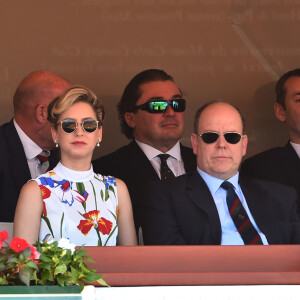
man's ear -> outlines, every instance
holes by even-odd
[[[192,133],[191,136],[191,142],[193,150],[193,152],[196,156],[198,153],[198,135],[196,133]]]
[[[135,114],[131,112],[126,112],[124,116],[126,121],[127,125],[132,128],[135,128],[136,124],[135,126]]]
[[[283,109],[282,105],[276,102],[274,105],[274,109],[275,115],[280,121],[285,122],[286,118],[286,112],[284,108]]]
[[[42,123],[45,123],[43,122],[47,121],[48,113],[47,106],[44,104],[39,104],[36,108],[35,110],[35,114],[38,121]]]
[[[248,141],[248,137],[245,133],[242,139],[243,147],[242,157],[243,156],[247,155],[246,154]]]

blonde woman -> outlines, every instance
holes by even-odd
[[[21,191],[16,210],[14,222],[14,236],[25,238],[28,242],[33,243],[37,240],[58,240],[66,238],[76,245],[96,246],[133,245],[137,244],[134,226],[130,197],[126,186],[123,181],[110,176],[104,176],[94,173],[91,163],[92,156],[95,146],[100,144],[102,137],[102,127],[104,115],[104,106],[92,91],[82,86],[72,86],[60,97],[55,99],[48,107],[48,119],[52,125],[52,136],[56,146],[60,147],[61,159],[57,166],[52,170],[25,184]]]

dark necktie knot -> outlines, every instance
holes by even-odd
[[[233,185],[229,182],[227,181],[223,181],[223,183],[221,185],[222,188],[226,190],[226,191],[230,189],[234,189]]]
[[[161,175],[161,180],[165,180],[174,178],[175,177],[173,173],[169,167],[167,163],[167,159],[171,156],[168,154],[160,154],[156,157],[159,157],[161,161],[160,171]]]
[[[168,154],[159,154],[158,157],[160,158],[161,162],[162,163],[166,163],[167,159],[171,156]]]

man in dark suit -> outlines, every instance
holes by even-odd
[[[172,244],[187,245],[210,245],[285,244],[300,243],[300,224],[296,209],[296,191],[292,188],[276,183],[239,176],[238,170],[242,157],[246,154],[247,142],[247,137],[244,133],[244,119],[238,110],[229,104],[222,102],[212,102],[203,106],[197,111],[194,124],[194,132],[191,138],[194,152],[197,156],[197,170],[189,174],[183,175],[168,182],[152,185],[147,192],[148,196],[145,202],[145,222],[142,227],[143,229],[144,241],[146,245],[168,245]]]
[[[179,176],[196,168],[196,159],[191,149],[180,144],[179,141],[183,134],[185,102],[179,89],[174,82],[173,78],[162,70],[150,69],[137,74],[128,84],[118,105],[118,109],[122,132],[128,138],[132,140],[129,144],[93,162],[94,171],[106,175],[112,175],[121,179],[126,183],[132,200],[133,210],[136,229],[138,230],[142,222],[141,215],[141,207],[145,194],[145,190],[146,186],[149,181],[159,181],[161,177],[164,179],[170,176]],[[160,154],[167,154],[165,163],[161,161]]]
[[[258,154],[245,160],[241,167],[241,174],[253,177],[270,180],[291,186],[297,190],[298,196],[298,211],[300,214],[300,69],[295,69],[284,74],[278,81],[276,87],[276,102],[274,105],[275,114],[278,119],[286,124],[289,135],[289,141],[285,146],[273,148]]]
[[[48,158],[49,162],[45,162],[46,168],[52,168],[58,163],[57,151],[48,151],[56,147],[51,137],[50,124],[47,120],[47,107],[50,102],[64,91],[70,84],[63,78],[56,74],[46,71],[36,71],[27,75],[20,83],[17,88],[13,98],[14,112],[14,117],[10,122],[3,124],[0,128],[0,138],[1,142],[0,151],[0,222],[13,222],[15,209],[20,191],[22,187],[28,180],[46,172],[41,162],[37,157],[43,150],[50,152],[43,152]]]

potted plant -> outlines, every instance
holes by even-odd
[[[28,244],[26,240],[16,237],[13,238],[10,243],[6,242],[9,238],[7,231],[3,230],[0,234],[0,286],[14,287],[15,292],[17,286],[51,286],[56,285],[64,287],[67,286],[77,286],[79,290],[83,288],[85,284],[92,283],[97,281],[99,284],[107,286],[106,282],[102,278],[103,276],[87,266],[85,262],[93,262],[87,255],[87,251],[82,250],[83,246],[77,248],[66,239],[61,239],[60,241],[46,242],[37,242],[33,245]]]

